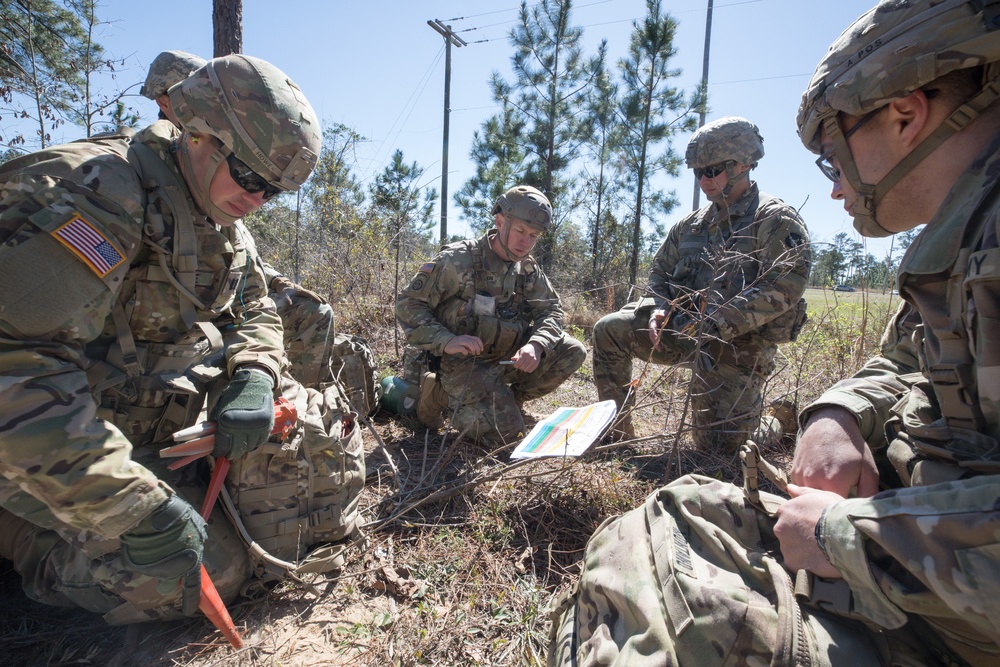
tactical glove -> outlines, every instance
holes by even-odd
[[[236,459],[255,449],[267,440],[274,426],[273,381],[267,373],[253,369],[242,368],[237,370],[230,382],[223,390],[210,417],[217,425],[212,456]]]
[[[158,507],[135,527],[120,536],[121,550],[126,569],[161,580],[180,579],[182,592],[182,610],[185,615],[193,615],[198,609],[201,593],[201,567],[205,540],[207,536],[204,520],[188,503],[175,494]]]

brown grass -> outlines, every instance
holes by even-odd
[[[0,612],[0,664],[9,667],[44,665],[308,666],[315,665],[409,666],[414,665],[543,665],[548,627],[545,606],[574,579],[588,538],[602,521],[636,506],[664,481],[692,471],[739,483],[741,475],[736,460],[695,452],[682,428],[684,373],[655,366],[644,380],[635,417],[640,440],[620,447],[597,447],[579,460],[509,463],[505,451],[489,451],[455,438],[455,433],[434,434],[383,412],[373,422],[385,448],[367,437],[368,483],[361,499],[370,539],[339,579],[316,581],[316,592],[281,585],[261,601],[245,603],[230,609],[248,645],[240,651],[231,650],[204,618],[112,629],[97,617],[76,610],[44,607],[26,599],[8,562],[0,562],[4,604]],[[768,398],[788,397],[802,406],[877,351],[877,341],[895,302],[881,296],[859,293],[845,295],[809,290],[811,320],[798,340],[781,348],[778,370],[768,384]],[[582,405],[597,400],[589,361],[555,393],[526,406],[532,413],[546,414],[559,405]],[[362,322],[338,321],[338,328],[366,335],[376,346],[380,362],[394,372],[394,338],[377,317]],[[569,314],[570,329],[586,339],[599,313],[583,308]],[[791,439],[764,455],[781,466],[791,461]]]

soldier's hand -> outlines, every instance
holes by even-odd
[[[470,355],[478,355],[482,353],[484,348],[482,340],[476,336],[466,335],[459,335],[451,339],[446,345],[444,349],[445,354],[465,356]]]
[[[827,506],[844,499],[839,494],[801,487],[789,483],[788,489],[791,499],[779,507],[776,513],[777,520],[774,527],[775,535],[778,539],[785,566],[793,572],[804,569],[818,576],[830,579],[839,579],[843,577],[831,563],[816,541],[816,526]]]
[[[269,289],[273,291],[279,299],[290,301],[297,298],[304,298],[322,304],[328,303],[325,299],[315,292],[307,289],[293,282],[286,277],[280,275],[273,278],[270,283]]]
[[[530,373],[534,371],[538,368],[541,358],[541,348],[537,343],[529,342],[517,351],[511,358],[513,362],[513,368],[523,372]]]
[[[660,351],[659,343],[661,334],[660,332],[666,321],[667,314],[665,310],[660,309],[656,309],[651,312],[648,324],[649,328],[648,332],[650,341],[653,345],[654,350]]]
[[[210,417],[217,425],[213,455],[235,459],[257,448],[268,439],[274,426],[273,383],[271,376],[263,371],[247,368],[239,368],[222,392]]]
[[[855,417],[844,409],[836,407],[827,407],[819,410],[811,415],[797,441],[790,480],[801,486],[828,491],[847,497],[855,490],[858,497],[869,497],[878,492],[879,474],[872,454],[860,431]]]
[[[204,521],[191,505],[175,494],[158,507],[135,527],[120,536],[121,550],[125,567],[130,570],[160,580],[180,580],[182,595],[182,610],[185,615],[192,615],[197,611],[201,593],[201,567],[205,542],[207,535]]]

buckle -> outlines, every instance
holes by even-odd
[[[843,579],[824,579],[802,569],[796,579],[796,593],[806,604],[822,610],[842,616],[854,617],[853,610],[853,594],[848,584]]]

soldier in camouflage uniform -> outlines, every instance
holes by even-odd
[[[154,59],[149,68],[146,79],[140,89],[140,95],[154,101],[159,108],[159,118],[179,125],[178,121],[171,108],[167,92],[170,87],[186,78],[192,73],[203,66],[206,62],[203,58],[186,52],[170,50],[162,52]]]
[[[787,501],[779,507],[773,529],[785,567],[796,574],[796,613],[815,609],[864,622],[853,625],[852,638],[882,649],[876,654],[837,655],[838,645],[820,631],[805,636],[813,662],[788,661],[761,651],[758,664],[846,664],[990,666],[1000,664],[1000,509],[1000,360],[998,226],[1000,216],[1000,20],[996,4],[967,0],[885,0],[851,25],[829,49],[804,93],[797,120],[801,141],[820,158],[816,161],[863,236],[884,236],[925,225],[899,266],[898,284],[903,303],[883,336],[881,354],[804,409]],[[607,593],[625,588],[612,581],[581,581],[581,594],[590,593],[590,603],[577,606],[579,616],[550,655],[550,665],[669,665],[673,646],[681,642],[658,613],[673,581],[642,583],[633,579],[626,600]],[[650,622],[614,621],[635,618],[644,590],[657,605]],[[719,610],[712,601],[704,601],[693,617],[701,619]],[[586,572],[599,562],[598,554],[588,550]],[[722,664],[711,653],[700,664]],[[734,620],[733,629],[751,631]]]
[[[672,228],[653,259],[646,297],[598,320],[593,331],[595,380],[600,400],[614,399],[621,414],[610,436],[616,440],[634,437],[631,413],[637,389],[632,386],[633,358],[658,364],[688,364],[692,371],[690,391],[694,440],[699,446],[733,452],[759,427],[758,442],[769,442],[783,432],[773,416],[762,417],[762,385],[773,370],[777,343],[789,340],[804,317],[804,303],[800,303],[811,265],[807,229],[795,210],[760,190],[749,174],[764,154],[762,140],[756,126],[741,117],[725,117],[699,128],[688,145],[686,158],[711,204],[686,216]]]
[[[424,264],[396,300],[396,317],[406,334],[408,345],[441,358],[436,378],[445,391],[453,428],[468,432],[472,438],[510,445],[526,431],[520,404],[551,392],[580,367],[586,356],[585,346],[562,331],[564,314],[557,294],[530,253],[540,235],[551,227],[552,209],[548,199],[534,187],[520,185],[509,190],[498,199],[492,211],[496,227],[478,239],[465,240],[445,247],[433,260]]]
[[[195,465],[169,472],[156,454],[174,432],[196,422],[208,396],[209,416],[217,425],[214,454],[234,461],[228,480],[242,512],[247,493],[282,472],[267,467],[282,446],[267,443],[274,421],[275,388],[291,399],[314,431],[335,420],[337,442],[349,440],[339,413],[319,394],[288,383],[283,367],[281,326],[241,218],[278,193],[298,189],[315,167],[321,141],[320,122],[301,91],[283,72],[262,60],[236,55],[213,60],[170,90],[170,104],[184,130],[160,121],[136,135],[113,135],[50,148],[7,162],[0,171],[0,397],[5,407],[0,436],[0,555],[13,561],[28,596],[48,604],[83,607],[116,624],[188,615],[197,611],[203,562],[225,600],[234,598],[253,573],[247,549],[218,509],[207,527],[193,507],[205,493]],[[303,450],[310,478],[328,476],[357,496],[364,470],[338,468],[359,461],[359,452]],[[328,507],[305,495],[300,502],[337,519],[325,538],[339,540],[353,511],[350,500]],[[294,482],[270,504],[300,500]],[[246,526],[255,540],[266,538],[258,526]]]
[[[307,387],[318,388],[321,382],[333,380],[330,370],[330,342],[333,336],[334,313],[332,308],[323,297],[295,283],[262,260],[260,265],[264,273],[270,296],[275,303],[283,328],[285,350],[290,366],[290,374]],[[160,109],[159,117],[180,126],[170,106],[167,90],[205,64],[204,58],[181,51],[163,51],[151,63],[140,94],[155,101]]]

